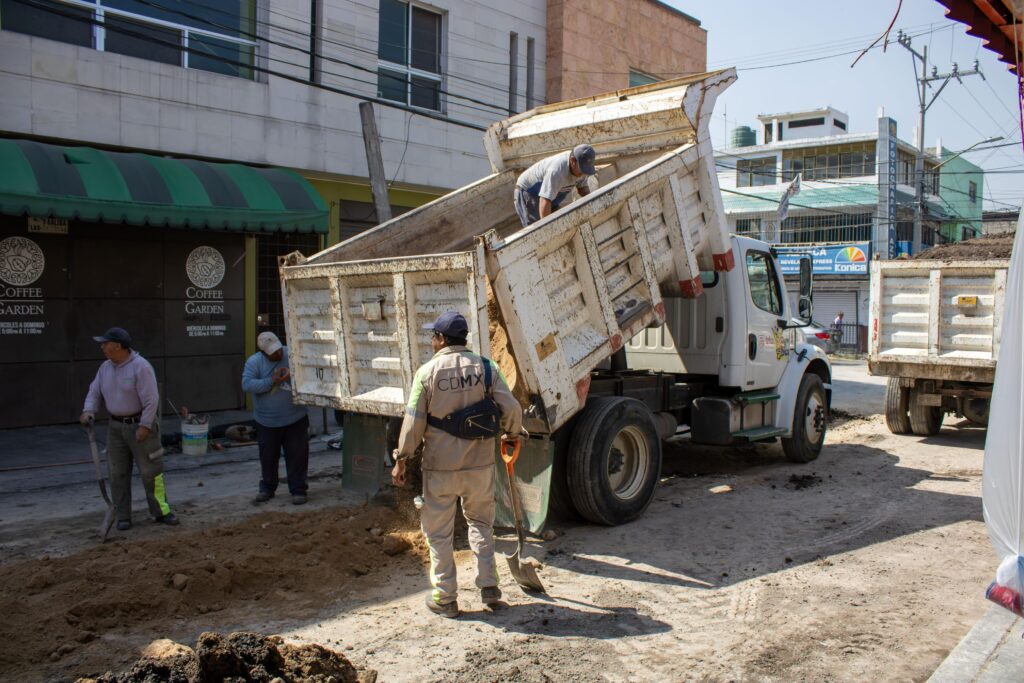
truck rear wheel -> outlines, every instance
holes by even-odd
[[[912,431],[917,436],[931,436],[939,433],[944,415],[940,407],[921,404],[921,398],[925,393],[916,386],[910,390],[909,401],[909,419]]]
[[[911,434],[911,426],[908,411],[910,390],[902,385],[899,377],[890,377],[887,384],[885,404],[885,421],[890,432],[894,434]]]
[[[603,397],[588,401],[573,431],[568,453],[567,474],[570,496],[577,511],[588,521],[608,525],[618,525],[634,520],[642,514],[651,501],[660,475],[662,456],[661,445],[650,410],[638,400],[621,397]]]
[[[987,426],[989,419],[990,401],[987,399],[974,398],[976,399],[966,399],[963,403],[963,414],[966,419],[975,424],[982,426]]]
[[[792,437],[782,439],[782,446],[787,459],[793,462],[804,463],[809,462],[817,458],[823,446],[826,431],[827,413],[827,402],[823,382],[817,374],[807,373],[802,378],[794,412],[792,431]]]

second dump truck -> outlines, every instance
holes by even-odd
[[[831,390],[831,369],[823,352],[793,340],[793,317],[778,264],[768,244],[728,234],[707,127],[716,98],[736,77],[732,69],[537,108],[491,126],[484,138],[493,174],[309,258],[290,254],[281,266],[294,392],[298,401],[346,411],[343,447],[346,485],[375,487],[382,479],[416,368],[431,357],[429,337],[421,328],[447,309],[463,312],[470,324],[469,346],[495,360],[524,409],[530,438],[517,464],[517,477],[529,528],[539,530],[552,503],[595,523],[618,524],[638,517],[650,503],[659,479],[663,440],[687,432],[692,442],[726,446],[780,438],[787,458],[801,463],[815,459],[823,445]],[[590,193],[526,228],[513,211],[513,189],[518,174],[533,162],[586,141],[597,150],[598,177]],[[801,318],[811,319],[809,259],[802,266]]]

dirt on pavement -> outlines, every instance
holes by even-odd
[[[6,616],[0,623],[0,669],[11,675],[45,672],[49,675],[96,673],[121,662],[133,651],[111,646],[110,639],[138,636],[184,639],[191,629],[179,630],[173,623],[202,624],[204,629],[242,625],[258,614],[280,619],[316,613],[350,587],[386,580],[389,572],[397,567],[421,567],[427,551],[413,520],[397,512],[397,507],[377,504],[359,508],[336,508],[307,513],[263,512],[249,517],[246,521],[152,540],[111,542],[65,557],[48,557],[0,566],[0,612]],[[110,653],[121,655],[111,662]]]
[[[485,611],[474,583],[473,559],[462,538],[458,543],[461,619],[444,621],[422,606],[427,585],[422,542],[402,507],[379,505],[284,513],[255,512],[245,521],[138,541],[121,540],[68,555],[0,564],[0,670],[13,680],[64,679],[129,669],[148,642],[162,637],[192,644],[203,631],[276,633],[295,645],[317,644],[342,652],[356,667],[378,670],[380,681],[560,681],[759,680],[776,681],[925,680],[986,609],[983,593],[996,565],[982,522],[980,488],[984,432],[949,418],[941,435],[927,439],[889,434],[880,416],[851,416],[831,430],[822,457],[804,466],[786,462],[777,444],[737,449],[682,447],[666,451],[662,484],[644,517],[613,529],[564,520],[548,524],[560,533],[553,541],[531,541],[525,555],[540,558],[547,595],[527,595],[515,586],[499,560],[506,610]],[[383,545],[388,534],[410,548],[389,556]],[[512,548],[507,537],[498,550]]]

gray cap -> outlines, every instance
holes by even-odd
[[[592,146],[588,144],[581,144],[573,148],[572,155],[576,160],[581,171],[587,175],[596,175],[595,161],[596,153]]]

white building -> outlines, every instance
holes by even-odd
[[[865,341],[869,307],[869,260],[895,258],[910,252],[915,198],[914,175],[916,147],[898,138],[896,120],[881,116],[871,132],[850,132],[848,115],[830,106],[809,110],[758,116],[763,144],[758,144],[750,128],[734,132],[735,147],[715,152],[725,211],[732,230],[772,242],[780,252],[813,253],[815,266],[815,320],[830,325],[840,310],[845,314],[844,344]],[[925,153],[923,246],[927,246],[976,234],[981,225],[983,173],[981,169],[938,145]],[[779,210],[785,191],[799,174],[801,181],[799,193],[789,199],[788,215],[780,221]],[[785,275],[795,275],[798,259],[782,258]]]

